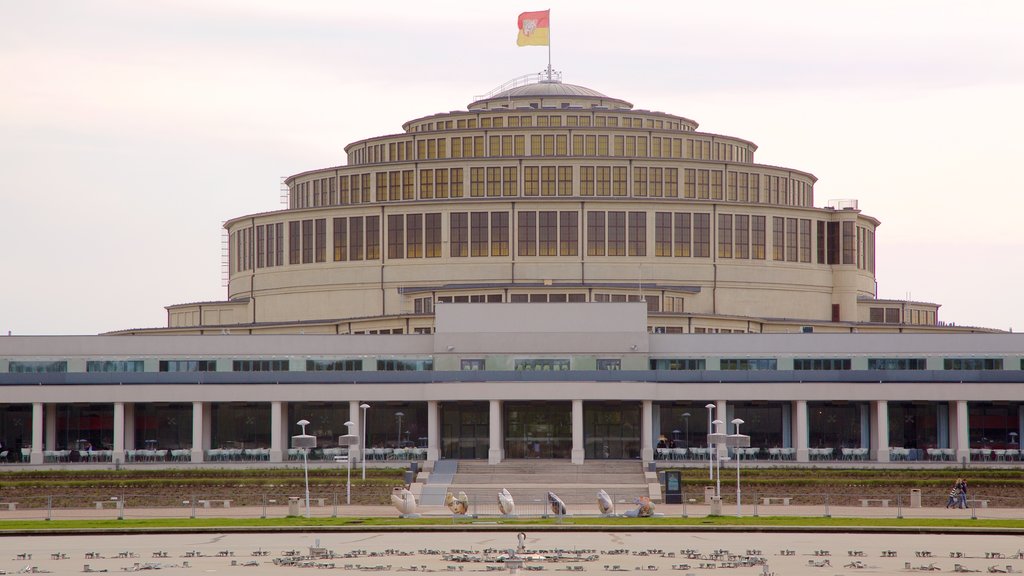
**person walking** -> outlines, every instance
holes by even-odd
[[[956,482],[950,491],[948,497],[946,508],[956,507],[958,503],[959,499],[959,490],[960,478]]]
[[[958,480],[957,488],[959,493],[959,508],[964,509],[968,507],[967,501],[968,495],[968,486],[966,480],[962,478]]]

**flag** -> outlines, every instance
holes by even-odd
[[[544,11],[528,12],[521,13],[518,18],[518,26],[519,30],[517,40],[517,46],[550,46],[549,33],[549,9]]]

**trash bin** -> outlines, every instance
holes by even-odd
[[[711,504],[712,500],[715,496],[715,486],[705,486],[704,491],[704,504]]]
[[[910,489],[910,508],[922,508],[921,495],[921,489]]]
[[[288,516],[300,516],[300,497],[289,497],[288,508]]]
[[[717,496],[713,496],[711,499],[711,505],[709,515],[714,516],[718,516],[722,515],[722,506],[721,497]]]

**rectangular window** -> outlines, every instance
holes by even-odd
[[[675,257],[689,257],[692,255],[691,246],[691,214],[687,213],[676,213],[674,216],[675,228],[674,233]]]
[[[402,171],[402,200],[411,200],[415,199],[414,190],[414,171],[410,170]]]
[[[434,170],[430,169],[420,170],[420,190],[419,195],[421,199],[432,199],[434,196],[433,180]]]
[[[289,264],[297,264],[301,263],[301,223],[298,221],[289,221]]]
[[[315,262],[326,262],[326,219],[315,219]]]
[[[503,196],[518,196],[518,168],[514,166],[503,168]]]
[[[672,214],[667,212],[656,212],[655,227],[655,256],[660,257],[672,257]]]
[[[665,171],[661,168],[655,167],[650,169],[650,196],[655,197],[663,197],[663,174]]]
[[[621,370],[621,359],[597,359],[597,370],[606,371],[617,371]]]
[[[509,216],[508,212],[493,212],[490,214],[491,224],[491,256],[509,256]]]
[[[364,217],[353,217],[349,219],[349,260],[355,261],[359,260],[363,260],[363,246],[364,238],[363,227]]]
[[[720,359],[720,370],[746,370],[750,371],[763,370],[777,370],[777,359]]]
[[[733,216],[729,214],[719,214],[718,219],[718,258],[732,258],[733,238],[732,230]]]
[[[806,263],[811,263],[811,221],[808,219],[800,219],[799,224],[799,241],[800,261]]]
[[[709,170],[699,169],[701,170],[697,170],[697,197],[700,199],[709,199]]]
[[[474,257],[489,256],[489,243],[488,224],[489,214],[486,212],[472,212],[470,216],[470,254]]]
[[[1003,370],[1003,359],[999,358],[946,358],[944,361],[944,370]]]
[[[722,171],[711,171],[711,198],[715,200],[722,200],[723,194]]]
[[[784,227],[785,219],[782,217],[773,217],[773,260],[780,261],[784,261],[785,257],[785,231]]]
[[[487,176],[486,195],[489,197],[496,197],[500,196],[502,192],[501,185],[501,167],[487,167]]]
[[[687,168],[688,169],[684,169],[684,197],[692,199],[696,197],[696,170]]]
[[[648,169],[644,167],[634,167],[633,170],[634,177],[633,190],[633,195],[636,197],[644,197],[648,195],[647,187],[648,181]]]
[[[868,358],[868,370],[926,370],[926,359],[922,358]]]
[[[159,363],[159,372],[199,372],[216,371],[216,360],[161,360]]]
[[[578,213],[571,211],[563,211],[559,213],[559,252],[561,256],[574,256],[578,255]]]
[[[427,258],[437,258],[442,256],[442,244],[441,213],[429,213],[425,215],[425,254]]]
[[[752,246],[751,255],[753,259],[760,259],[762,260],[766,258],[766,243],[765,216],[754,215],[752,217]]]
[[[749,238],[750,234],[749,225],[749,215],[735,215],[735,258],[740,259],[749,259]]]
[[[851,370],[851,359],[845,358],[815,358],[813,359],[794,359],[794,370],[802,371],[809,370]]]
[[[608,221],[608,237],[607,248],[608,256],[626,256],[626,213],[621,211],[611,211],[607,213]]]
[[[552,196],[556,195],[556,177],[557,171],[555,166],[543,166],[541,169],[541,178],[540,195],[545,196]]]
[[[854,264],[854,223],[851,221],[844,221],[842,224],[842,264]]]
[[[539,187],[540,169],[536,166],[525,166],[523,170],[524,176],[523,186],[524,196],[539,196]]]
[[[557,256],[557,212],[553,211],[541,211],[538,215],[538,255],[543,256]]]
[[[558,166],[558,173],[557,194],[560,196],[571,196],[573,192],[572,187],[573,166]]]
[[[646,256],[646,212],[629,212],[628,221],[628,251],[629,256]]]
[[[8,369],[8,373],[62,373],[67,372],[67,361],[10,361]]]
[[[256,246],[257,261],[256,266],[258,268],[265,268],[265,252],[266,248],[265,227],[263,224],[256,227],[257,232],[256,235],[257,239]]]
[[[434,171],[435,187],[435,194],[437,198],[448,198],[448,180],[449,173],[447,169],[439,169]]]
[[[471,179],[470,194],[471,197],[483,197],[485,194],[484,181],[485,171],[483,167],[470,168]]]
[[[365,218],[366,238],[365,242],[366,250],[366,260],[375,260],[381,258],[380,247],[380,216],[368,216]]]
[[[486,364],[485,359],[460,359],[460,370],[465,371],[480,371],[486,369]]]
[[[593,196],[595,191],[595,168],[591,166],[580,166],[580,196]]]
[[[313,220],[303,220],[301,224],[302,228],[302,263],[313,263],[313,236],[314,232],[313,227]]]
[[[320,360],[306,359],[306,371],[361,371],[363,363],[362,359],[340,360]]]
[[[564,371],[570,369],[570,359],[516,359],[514,362],[514,370],[519,371]]]
[[[347,218],[333,218],[334,257],[334,261],[346,261],[348,256],[347,249]]]
[[[710,214],[704,213],[697,213],[693,215],[693,229],[694,234],[693,249],[694,257],[710,257]]]
[[[401,199],[401,173],[397,171],[388,172],[388,201],[396,201]]]
[[[596,169],[596,196],[609,196],[611,191],[611,167],[605,166],[598,166]]]
[[[433,370],[433,359],[413,360],[389,359],[386,360],[380,359],[376,361],[378,371],[429,371]]]
[[[612,194],[619,197],[626,196],[628,191],[627,180],[628,168],[626,167],[617,166],[613,168],[613,179]]]
[[[831,265],[836,264],[840,264],[840,255],[839,222],[827,222],[827,263]]]
[[[587,213],[587,256],[605,256],[605,213],[598,211],[591,211]]]
[[[268,255],[268,266],[279,266],[284,264],[284,235],[283,231],[284,223],[276,223],[268,230],[273,232],[268,237],[268,247],[270,251]]]
[[[410,214],[406,216],[406,258],[423,258],[423,214]]]
[[[651,370],[706,370],[706,360],[702,359],[684,359],[670,358],[668,359],[649,359],[649,366]]]
[[[464,212],[454,212],[450,214],[450,228],[449,232],[450,242],[450,257],[467,257],[469,252],[468,240],[468,213]]]
[[[797,240],[798,236],[797,223],[797,218],[786,218],[786,260],[792,262],[798,261],[798,245]]]
[[[127,360],[125,361],[87,361],[86,372],[144,372],[144,361],[140,360]]]
[[[518,226],[517,230],[518,244],[518,256],[537,256],[536,236],[537,216],[536,212],[528,211],[518,213]]]

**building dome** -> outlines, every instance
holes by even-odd
[[[560,108],[581,107],[588,108],[595,107],[604,107],[618,109],[632,109],[632,104],[623,100],[609,97],[593,89],[578,85],[564,83],[559,80],[537,80],[534,75],[511,81],[475,101],[468,106],[469,110],[499,108],[534,107],[550,107]]]

